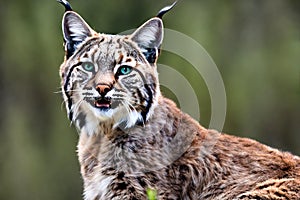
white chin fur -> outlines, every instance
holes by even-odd
[[[117,113],[120,113],[120,116],[116,115],[114,117],[114,123],[113,128],[114,128],[118,127],[121,123],[125,122],[126,123],[125,128],[129,128],[133,126],[138,122],[136,121],[142,120],[142,117],[140,113],[136,111],[133,111],[129,113],[128,113],[125,108],[122,112],[122,110],[119,112]]]
[[[134,126],[138,121],[142,121],[143,119],[140,113],[136,111],[134,111],[128,112],[124,107],[120,107],[106,111],[101,110],[90,106],[90,110],[89,108],[90,113],[86,113],[86,122],[85,126],[82,127],[81,131],[87,133],[88,135],[92,135],[97,133],[98,132],[99,132],[98,128],[100,123],[111,122],[113,125],[113,129],[119,127],[122,123],[122,128],[130,128]]]

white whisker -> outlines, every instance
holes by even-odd
[[[82,90],[67,90],[66,92],[82,92]],[[58,94],[64,93],[65,91],[60,90],[60,91],[53,92],[53,93]]]
[[[73,105],[69,112],[72,112],[73,114],[73,118],[70,123],[70,127],[72,125],[74,121],[72,120],[75,119],[77,117],[78,111],[81,105],[84,101],[84,99],[81,100],[80,99],[77,103]]]
[[[60,107],[61,107],[61,110],[63,110],[64,106],[66,103],[66,102],[67,101],[63,100]]]
[[[130,110],[129,106],[127,104],[126,105],[124,101],[121,102],[124,107],[126,110],[129,115],[131,111]]]
[[[52,93],[56,94],[60,94],[64,92],[62,91],[57,91]]]
[[[83,99],[81,100],[73,106],[75,107],[70,110],[74,113],[74,116],[76,116],[77,111],[78,113],[79,108],[84,101]]]

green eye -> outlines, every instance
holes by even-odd
[[[131,73],[132,69],[132,67],[128,66],[121,66],[118,71],[120,75],[126,75],[130,73]]]
[[[96,69],[95,68],[93,64],[89,62],[84,62],[82,65],[83,69],[87,71],[92,72]]]

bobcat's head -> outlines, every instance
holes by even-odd
[[[114,35],[97,33],[75,12],[70,9],[65,12],[62,22],[62,26],[66,52],[65,59],[61,66],[60,74],[63,94],[69,118],[80,130],[92,135],[96,127],[101,123],[107,122],[116,127],[128,128],[138,123],[143,124],[151,117],[154,108],[157,103],[160,93],[156,63],[163,37],[163,24],[160,17],[156,17],[152,18],[139,27],[135,32],[130,35]]]

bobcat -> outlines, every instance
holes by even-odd
[[[163,28],[162,15],[172,7],[168,7],[160,11],[157,17],[153,17],[142,25],[131,35],[114,35],[97,33],[77,14],[65,0],[61,0],[66,9],[62,22],[63,33],[65,44],[65,59],[60,68],[61,86],[68,116],[80,133],[78,148],[78,153],[82,176],[84,181],[84,200],[113,199],[147,199],[146,193],[149,188],[156,191],[156,199],[180,199],[187,200],[212,199],[216,200],[233,199],[300,199],[300,158],[289,153],[277,150],[250,139],[236,137],[206,129],[188,115],[180,111],[172,101],[162,96],[160,91],[156,64],[163,38]]]

